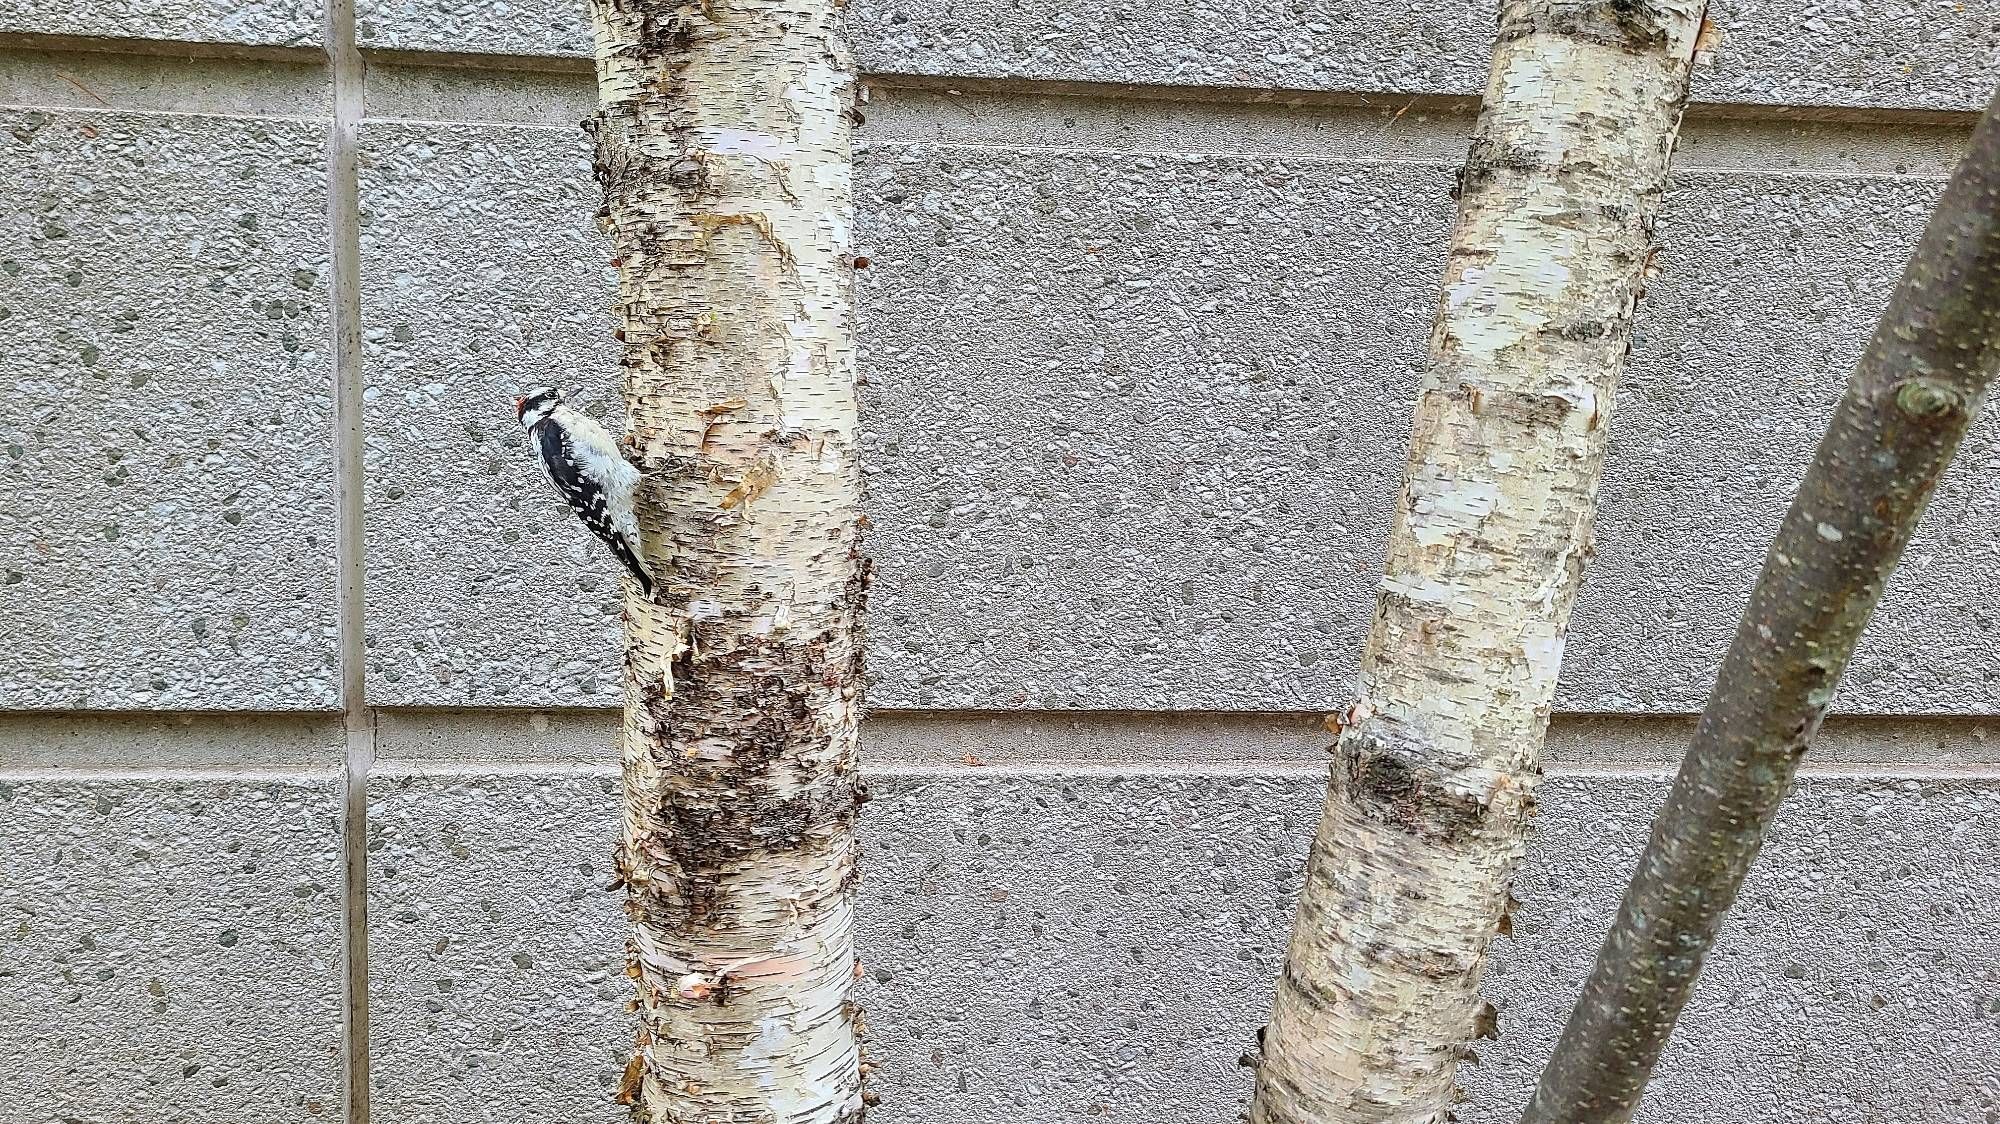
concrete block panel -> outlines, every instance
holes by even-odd
[[[869,1017],[884,1119],[979,1124],[1100,1119],[1173,1124],[1231,1119],[1250,1088],[1237,1061],[1265,1017],[1318,800],[1316,775],[1020,773],[967,769],[878,778],[868,820],[862,925]],[[1994,904],[1982,888],[2000,853],[1977,825],[2000,813],[2000,790],[1990,780],[1813,778],[1802,787],[1744,896],[1641,1118],[1651,1124],[1712,1119],[1815,1122],[1862,1110],[1876,1118],[1941,1124],[1976,1119],[1993,1106],[2000,999]],[[370,851],[374,1113],[383,1122],[558,1119],[612,1123],[623,1116],[610,1102],[628,1040],[618,956],[623,921],[603,885],[614,827],[616,782],[608,772],[471,773],[406,773],[373,782]],[[1490,989],[1501,1006],[1502,1034],[1468,1073],[1468,1122],[1511,1120],[1566,1012],[1635,856],[1665,779],[1627,774],[1553,777],[1520,894],[1524,903]]]
[[[588,59],[592,54],[591,31],[585,11],[553,0],[443,0],[428,4],[404,0],[356,0],[356,41],[363,48],[489,55]]]
[[[631,986],[623,971],[623,917],[610,891],[618,783],[610,771],[508,776],[412,774],[388,764],[369,781],[368,887],[371,1119],[379,1124],[555,1120],[612,1124],[629,1114],[613,1102],[632,1040],[619,1012]],[[479,1090],[505,1091],[501,1099],[483,1097]]]
[[[0,586],[11,639],[0,659],[0,709],[337,709],[333,396],[324,123],[135,113],[6,110],[0,189],[14,204],[0,220],[0,368],[8,372],[0,423]]]
[[[310,46],[322,43],[324,15],[321,0],[152,0],[105,3],[94,0],[18,0],[0,11],[0,33],[120,40],[160,40],[183,43],[262,47]]]
[[[1699,711],[1775,530],[1928,214],[1939,185],[1895,177],[1770,177],[1683,174],[1659,222],[1665,273],[1648,292],[1613,424],[1595,559],[1576,607],[1557,705],[1579,709]],[[1992,713],[2000,704],[2000,663],[1992,655],[2000,621],[2000,416],[1989,410],[1960,449],[1842,684],[1839,706],[1846,711]]]
[[[863,361],[870,380],[868,466],[877,568],[871,660],[878,705],[1026,709],[1310,710],[1332,704],[1347,688],[1372,599],[1452,214],[1447,173],[1435,166],[1245,157],[1051,155],[914,147],[876,150],[861,174],[871,266],[865,275]]]
[[[1179,0],[1155,5],[1073,0],[1030,8],[1000,0],[864,0],[853,8],[852,26],[862,70],[874,74],[1338,92],[1476,95],[1485,85],[1497,8],[1490,0],[1387,4],[1322,0],[1276,8],[1240,0]],[[1694,81],[1695,100],[1753,104],[1978,110],[2000,76],[1992,59],[2000,38],[1993,0],[1952,7],[1869,8],[1851,0],[1805,13],[1769,0],[1754,0],[1714,14],[1725,43]],[[589,27],[573,10],[546,0],[358,0],[359,40],[365,48],[528,56],[589,57]]]
[[[344,1118],[342,842],[338,767],[268,773],[76,776],[0,770],[0,1085],[0,1122],[8,1124],[141,1119],[200,1124],[237,1124],[249,1120],[305,1124],[334,1124]]]
[[[1986,826],[2000,810],[2000,782],[1986,771],[1975,777],[1809,775],[1794,790],[1726,926],[1648,1091],[1637,1124],[1736,1119],[1763,1121],[1887,1120],[1923,1124],[1979,1121],[2000,1112],[2000,970],[1990,958],[1994,842]],[[1500,1039],[1479,1050],[1480,1064],[1460,1071],[1477,1107],[1468,1124],[1502,1124],[1515,1118],[1568,1016],[1665,793],[1664,783],[1631,776],[1551,778],[1531,846],[1523,908],[1485,991],[1499,1009]]]
[[[374,704],[620,706],[618,570],[555,494],[529,450],[512,405],[517,396],[548,382],[569,388],[574,404],[598,416],[621,410],[607,307],[614,283],[605,248],[590,221],[597,204],[581,133],[371,123],[364,128],[361,182],[365,411],[368,694]]]
[[[1452,212],[1444,166],[1243,156],[1122,156],[877,145],[860,165],[864,235],[874,261],[862,286],[872,547],[878,561],[872,660],[878,706],[920,708],[1314,710],[1344,699],[1371,602]],[[580,138],[544,130],[464,128],[438,137],[387,125],[373,130],[369,199],[371,690],[377,702],[554,706],[615,704],[618,643],[611,567],[540,480],[504,403],[520,388],[572,374],[598,408],[615,405],[610,348],[594,305],[610,284],[598,260]],[[1613,431],[1598,558],[1580,604],[1561,702],[1573,710],[1697,710],[1775,522],[1936,190],[1927,179],[1686,173],[1662,218],[1665,270],[1648,301]],[[1841,704],[1850,711],[1985,712],[2000,704],[2000,671],[1978,655],[1995,637],[1996,426],[1989,420],[1969,442],[1864,648]],[[455,268],[461,246],[477,246],[475,269]]]
[[[884,706],[1311,710],[1345,698],[1372,599],[1450,215],[1443,167],[1191,157],[1022,156],[915,147],[875,152],[863,173],[871,250],[864,304],[878,569],[873,661]],[[1698,710],[1779,516],[1924,218],[1935,184],[1899,178],[1685,174],[1661,217],[1664,270],[1646,304],[1612,431],[1597,556],[1580,601],[1559,703],[1575,710]],[[1991,711],[2000,701],[2000,668],[1978,654],[1995,639],[1998,426],[1989,418],[1968,441],[1849,678],[1841,705],[1850,711]]]

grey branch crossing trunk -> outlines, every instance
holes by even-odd
[[[1700,972],[1705,956],[1832,701],[1853,651],[1937,483],[1979,408],[2000,356],[2000,98],[1995,96],[1946,190],[1850,382],[1772,546],[1669,797],[1659,815],[1618,914],[1522,1124],[1574,1124],[1628,1121]]]
[[[642,1124],[841,1124],[864,1112],[853,938],[857,856],[853,827],[863,793],[856,775],[865,586],[852,299],[851,133],[856,80],[836,0],[590,0],[600,91],[595,160],[619,282],[616,304],[632,455],[647,474],[639,505],[648,565],[664,587],[655,602],[628,593],[623,834],[617,858],[632,927],[627,959],[641,1027],[621,1096]]]
[[[1328,793],[1259,1065],[1251,1124],[1442,1124],[1456,1099],[1455,1068],[1479,1036],[1493,1033],[1493,1010],[1476,992],[1492,937],[1505,925],[1572,603],[1587,561],[1608,420],[1653,249],[1653,228],[1704,23],[1700,0],[1514,1],[1502,3],[1492,72],[1459,188],[1459,211],[1383,577],[1354,702],[1340,720]]]

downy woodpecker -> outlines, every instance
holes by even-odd
[[[526,429],[537,456],[556,489],[592,533],[602,540],[636,583],[642,596],[652,598],[656,585],[643,564],[640,532],[635,510],[635,495],[642,474],[622,456],[616,441],[599,423],[564,404],[560,391],[544,386],[515,401],[518,419]]]

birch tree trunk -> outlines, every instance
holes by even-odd
[[[2000,360],[2000,94],[1990,104],[1850,382],[1774,541],[1686,756],[1594,967],[1522,1121],[1527,1124],[1629,1121],[1731,904],[1826,712],[1855,647],[1939,479],[1978,410]]]
[[[1652,230],[1704,21],[1702,0],[1503,1],[1492,72],[1459,187],[1459,210],[1386,565],[1353,705],[1341,716],[1328,793],[1262,1053],[1251,1124],[1443,1123],[1456,1099],[1455,1068],[1477,1037],[1496,1035],[1494,1010],[1476,994],[1491,937],[1506,926],[1511,872],[1521,852],[1571,604],[1587,561],[1607,424],[1653,245]]]
[[[863,793],[856,776],[864,589],[851,292],[851,139],[854,75],[836,0],[590,0],[600,89],[595,162],[620,279],[616,305],[633,456],[649,476],[640,500],[647,561],[664,588],[657,601],[627,601],[624,832],[618,858],[632,930],[627,954],[641,1026],[621,1097],[646,1124],[828,1124],[859,1119],[864,1099],[854,1000],[853,893],[859,877],[853,827]]]

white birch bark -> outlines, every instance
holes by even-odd
[[[590,0],[600,86],[595,162],[620,281],[616,305],[633,455],[649,476],[640,502],[647,561],[664,588],[657,601],[627,600],[624,832],[618,859],[633,928],[627,956],[641,1022],[622,1097],[644,1124],[833,1124],[858,1119],[864,1109],[852,941],[857,855],[852,828],[863,793],[855,773],[866,566],[859,549],[861,519],[852,298],[850,167],[854,77],[837,0]]]
[[[1703,19],[1703,0],[1504,1],[1493,67],[1460,186],[1460,206],[1385,569],[1353,705],[1340,717],[1329,790],[1263,1049],[1251,1124],[1444,1124],[1456,1099],[1455,1068],[1477,1038],[1497,1034],[1494,1011],[1476,993],[1490,940],[1507,925],[1509,879],[1522,847],[1571,604],[1587,561],[1606,431],[1633,313],[1653,251],[1652,220],[1663,190]]]

